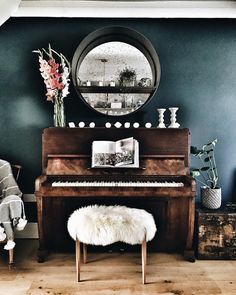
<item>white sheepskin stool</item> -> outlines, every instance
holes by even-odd
[[[141,252],[142,256],[142,281],[145,285],[146,278],[147,242],[153,239],[156,231],[156,227],[153,216],[144,210],[140,209],[129,208],[124,206],[103,206],[93,205],[76,210],[72,213],[68,220],[67,228],[70,235],[76,242],[76,260],[77,280],[80,281],[80,243],[83,243],[83,262],[86,263],[87,257],[87,244],[94,245],[100,245],[105,246],[117,242],[122,242],[133,245],[136,244],[141,244],[142,246]]]

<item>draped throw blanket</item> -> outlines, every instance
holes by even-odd
[[[10,164],[6,161],[2,160],[0,160],[0,200],[3,199],[8,196],[12,195],[16,195],[20,197],[22,196],[22,193],[19,188],[13,176],[12,171]]]
[[[20,218],[25,219],[25,214],[23,201],[21,200],[22,194],[18,186],[12,173],[11,165],[6,161],[0,159],[0,223],[4,228],[7,238],[12,240],[14,239],[13,230]]]

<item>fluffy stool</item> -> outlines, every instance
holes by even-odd
[[[138,209],[128,208],[124,206],[102,206],[94,205],[75,210],[68,219],[68,223],[67,225],[69,234],[76,242],[76,260],[77,280],[80,281],[80,242],[83,243],[83,260],[86,264],[87,256],[87,251],[86,244],[95,245],[100,245],[105,246],[117,242],[122,242],[133,245],[138,244],[142,244],[142,280],[144,285],[146,281],[146,263],[147,251],[146,242],[152,240],[156,231],[156,226],[152,215],[144,210]]]

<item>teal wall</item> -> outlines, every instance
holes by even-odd
[[[61,52],[71,60],[74,52],[81,40],[89,33],[104,26],[119,25],[130,27],[145,35],[151,41],[159,56],[162,70],[160,85],[155,97],[143,110],[129,117],[119,118],[121,122],[127,121],[144,123],[149,121],[155,126],[158,120],[156,107],[179,106],[178,120],[182,127],[187,127],[191,130],[192,144],[201,145],[216,137],[220,140],[216,148],[216,155],[220,178],[219,183],[222,187],[224,200],[231,200],[236,194],[236,133],[235,129],[236,121],[236,20],[193,20],[117,19],[62,19],[40,18],[13,18],[0,27],[0,119],[1,132],[0,147],[0,157],[23,165],[24,169],[19,182],[24,193],[34,193],[34,179],[41,174],[41,134],[44,127],[52,126],[53,105],[46,101],[43,81],[39,74],[37,56],[32,54],[32,50],[44,47],[50,42],[53,48]],[[104,116],[97,114],[88,108],[80,101],[71,84],[70,93],[65,102],[67,121],[84,122],[96,121],[97,126],[103,126],[108,119]],[[117,119],[109,120],[114,123]]]

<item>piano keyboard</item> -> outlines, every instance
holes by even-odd
[[[85,181],[55,181],[51,183],[53,187],[183,187],[185,183],[179,182],[171,182],[163,181],[165,182],[149,181],[126,181],[128,182],[122,181],[91,181],[93,182]]]

